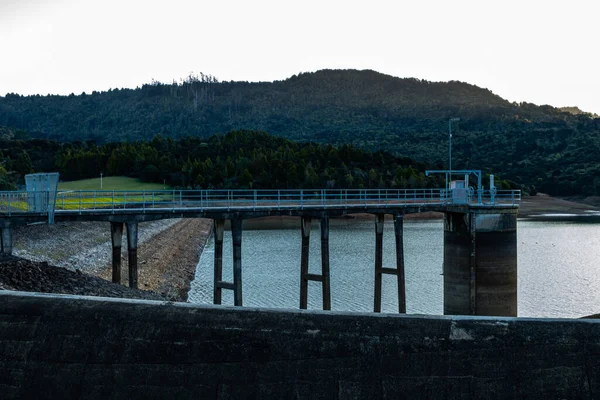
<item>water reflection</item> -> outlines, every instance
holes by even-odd
[[[600,225],[560,222],[518,221],[518,316],[559,317],[578,317],[600,312],[600,269],[597,262],[600,258]],[[286,224],[276,223],[278,229],[253,229],[252,222],[244,225],[242,250],[244,306],[299,308],[300,257],[301,248],[299,221],[295,220]],[[331,292],[333,310],[372,311],[373,305],[375,227],[373,221],[332,220],[330,224]],[[405,253],[407,313],[443,314],[443,226],[441,220],[405,221]],[[213,241],[209,240],[199,262],[195,279],[192,283],[189,298],[191,302],[212,304]],[[395,276],[383,275],[382,312],[397,312],[397,285]],[[383,267],[395,267],[395,250],[393,222],[385,221]],[[318,221],[314,221],[311,235],[310,272],[320,273],[320,233]],[[232,281],[232,249],[230,232],[225,232],[223,278]],[[309,282],[309,309],[321,309],[321,287],[319,282]],[[223,304],[234,304],[231,291],[223,290]]]

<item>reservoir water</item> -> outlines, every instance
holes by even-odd
[[[600,312],[600,224],[559,222],[518,221],[518,315],[522,317],[580,317]],[[242,244],[243,294],[244,306],[299,309],[299,295],[301,239],[299,221],[282,221],[276,229],[255,228],[251,221],[245,221]],[[374,260],[374,221],[343,219],[330,221],[331,298],[333,310],[358,311],[373,311]],[[443,314],[443,224],[441,220],[416,221],[407,220],[404,225],[407,314]],[[189,302],[212,304],[214,241],[210,238],[200,258],[189,295]],[[395,276],[383,275],[382,312],[397,312],[397,289]],[[393,222],[385,221],[383,267],[395,267],[395,250]],[[310,272],[320,273],[320,231],[318,221],[314,221],[311,233]],[[223,279],[232,282],[232,248],[230,232],[225,232],[223,263]],[[309,282],[308,309],[321,309],[321,287],[319,282]],[[233,299],[231,291],[223,289],[223,305],[233,305]]]

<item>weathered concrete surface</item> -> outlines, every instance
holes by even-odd
[[[444,314],[456,315],[517,316],[517,214],[515,209],[513,212],[495,213],[491,210],[477,210],[467,213],[459,213],[449,212],[444,214]]]
[[[472,317],[432,317],[377,314],[347,314],[331,312],[262,310],[143,301],[129,301],[67,296],[38,295],[5,292],[0,295],[0,391],[3,399],[26,398],[90,398],[94,399],[203,398],[319,398],[324,399],[443,398],[594,398],[600,389],[600,320],[554,320]]]

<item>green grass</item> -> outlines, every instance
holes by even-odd
[[[115,177],[111,176],[102,178],[102,190],[129,190],[133,191],[146,190],[164,190],[163,184],[142,182],[136,178],[132,178],[119,176]],[[100,178],[89,179],[66,182],[60,182],[58,186],[58,190],[100,190]],[[171,189],[167,184],[166,189]]]

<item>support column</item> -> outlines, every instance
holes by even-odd
[[[231,224],[233,247],[233,264],[234,306],[243,306],[242,297],[242,260],[241,256],[242,234],[242,219],[232,219]]]
[[[324,217],[320,219],[321,233],[321,250],[322,272],[322,278],[323,310],[331,310],[330,280],[329,248],[329,217]]]
[[[398,303],[399,313],[406,313],[406,304],[405,281],[404,249],[403,248],[403,214],[396,214],[394,223],[396,244],[396,262],[398,290]]]
[[[11,255],[13,246],[12,241],[12,226],[10,225],[4,225],[1,229],[2,249],[2,253]]]
[[[469,315],[477,315],[477,244],[476,237],[477,229],[476,222],[477,218],[475,213],[471,212],[468,215],[470,242],[469,273]]]
[[[375,220],[375,231],[376,235],[375,252],[375,277],[374,300],[374,312],[381,312],[382,286],[382,270],[383,246],[384,214],[377,214]]]
[[[129,287],[138,289],[138,277],[137,258],[138,236],[138,222],[127,222],[126,224],[128,247],[128,257],[129,279]]]
[[[310,234],[312,218],[310,217],[301,217],[301,233],[302,237],[301,260],[301,270],[300,293],[300,309],[307,309],[308,281],[307,274],[308,276],[309,258]]]
[[[517,316],[517,209],[504,211],[475,209],[464,213],[446,212],[444,218],[444,314],[452,315]]]
[[[111,226],[112,255],[112,283],[121,283],[121,252],[122,246],[123,224],[122,222],[110,222]]]
[[[224,219],[218,219],[213,222],[214,250],[214,298],[213,300],[214,304],[222,304],[222,275],[223,253]]]

